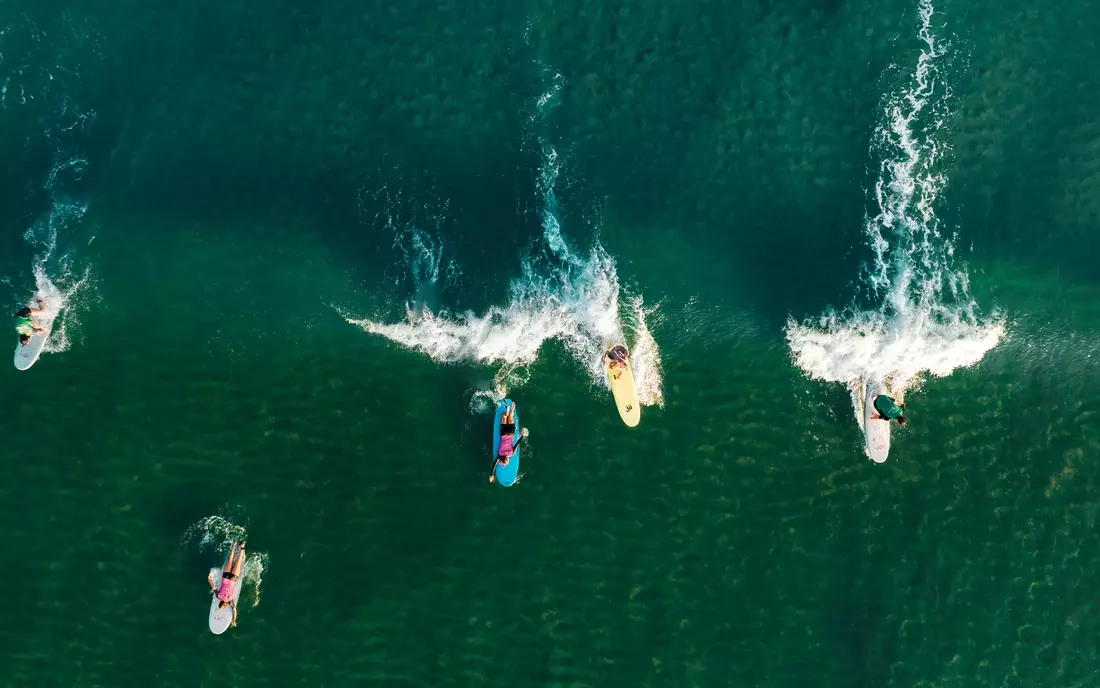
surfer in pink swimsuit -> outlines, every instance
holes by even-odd
[[[224,569],[220,584],[216,587],[213,581],[213,572],[208,577],[208,583],[215,592],[219,602],[219,609],[224,609],[227,605],[231,607],[233,612],[232,626],[237,624],[237,610],[234,600],[240,581],[240,577],[243,565],[245,541],[234,541],[230,553],[229,558]]]
[[[497,465],[506,466],[518,450],[519,445],[523,438],[527,437],[529,433],[528,428],[523,428],[518,439],[514,436],[516,432],[515,419],[515,407],[514,403],[502,414],[500,428],[501,440],[496,461],[488,482],[495,482],[495,470]]]

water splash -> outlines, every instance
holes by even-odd
[[[80,180],[87,161],[79,157],[57,159],[47,175],[46,188],[51,191],[52,201],[50,209],[24,232],[24,238],[34,249],[32,272],[35,282],[35,299],[41,299],[46,313],[42,320],[50,326],[51,331],[43,351],[51,353],[66,351],[71,347],[71,333],[79,322],[79,315],[89,302],[94,292],[90,266],[78,267],[72,255],[58,252],[59,238],[74,231],[81,225],[87,211],[87,202],[64,195],[60,190],[68,179]]]
[[[408,307],[404,322],[387,323],[342,313],[350,323],[425,354],[442,363],[468,362],[498,366],[491,389],[476,391],[470,405],[481,407],[481,397],[503,398],[509,389],[524,383],[545,341],[559,340],[599,386],[609,387],[601,359],[607,346],[628,341],[620,311],[620,287],[615,262],[597,240],[587,253],[574,250],[562,234],[559,203],[556,190],[561,171],[558,152],[545,136],[532,135],[540,158],[536,181],[542,239],[520,258],[521,274],[509,284],[507,303],[479,314],[472,311],[456,312],[443,307],[433,308],[418,298]],[[634,337],[634,364],[642,404],[662,404],[659,352],[645,321],[649,313],[638,296],[630,303],[627,314]],[[403,223],[391,224],[405,253],[417,291],[437,280],[444,244],[441,237]],[[558,101],[563,85],[562,75],[539,64],[550,86],[535,99],[530,119],[539,129]]]
[[[35,106],[51,110],[59,94],[68,93],[83,78],[81,74],[85,66],[93,60],[102,60],[102,40],[96,19],[81,17],[77,12],[66,10],[54,16],[45,28],[24,14],[14,17],[10,24],[0,28],[0,112]]]
[[[878,307],[861,311],[855,304],[843,313],[831,310],[815,321],[788,324],[787,337],[795,363],[814,379],[847,383],[853,390],[853,402],[859,419],[859,396],[854,392],[862,378],[884,378],[891,389],[899,393],[919,383],[922,375],[945,376],[958,368],[973,365],[1002,339],[1005,321],[996,315],[984,319],[971,295],[966,268],[954,265],[954,236],[945,236],[935,210],[937,199],[947,180],[940,167],[947,150],[935,137],[949,117],[950,91],[940,74],[940,64],[950,47],[935,36],[932,21],[935,13],[930,0],[921,0],[919,7],[921,52],[907,86],[899,93],[885,96],[882,121],[876,130],[870,149],[881,161],[873,195],[879,212],[864,222],[873,258],[864,270],[865,301],[880,303]]]
[[[649,323],[660,321],[659,304],[646,308],[643,297],[639,295],[631,299],[628,310],[628,327],[632,325],[635,341],[631,354],[631,362],[639,402],[644,405],[663,407],[664,403],[662,382],[663,376],[660,352],[650,330]]]
[[[189,546],[196,542],[200,552],[216,556],[213,566],[219,569],[224,563],[226,553],[235,541],[248,539],[246,526],[239,525],[225,516],[217,514],[202,519],[188,527],[181,539],[183,544]],[[243,589],[251,591],[252,603],[253,608],[259,604],[263,577],[269,566],[269,555],[265,552],[258,552],[249,547],[246,554],[246,559],[241,578]]]
[[[459,266],[445,249],[444,229],[449,217],[450,204],[448,200],[438,198],[433,189],[418,194],[413,198],[399,190],[392,190],[388,184],[374,189],[362,189],[359,195],[360,212],[371,224],[392,236],[394,255],[393,265],[404,266],[399,274],[389,274],[395,285],[408,284],[415,295],[409,304],[409,310],[417,314],[425,308],[436,308],[440,295],[440,289],[455,285],[461,274]],[[366,211],[371,207],[378,209],[372,214]]]

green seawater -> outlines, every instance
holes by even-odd
[[[1082,0],[935,3],[934,31],[950,48],[942,69],[944,124],[930,133],[943,152],[935,214],[976,304],[1005,320],[1004,338],[976,364],[923,380],[906,395],[910,426],[895,431],[888,463],[870,462],[844,385],[813,380],[793,364],[784,328],[859,299],[878,164],[885,95],[903,93],[921,48],[916,2],[373,2],[6,2],[0,5],[0,292],[13,312],[35,292],[34,265],[53,236],[47,271],[64,286],[88,275],[64,314],[66,350],[46,353],[31,371],[0,373],[10,412],[0,418],[0,531],[11,583],[0,625],[0,686],[544,686],[558,688],[733,686],[1089,686],[1097,671],[1098,512],[1100,289],[1096,270],[1100,215],[1100,11]],[[660,357],[661,402],[644,407],[640,427],[628,430],[568,337],[549,337],[532,361],[439,359],[348,322],[401,323],[418,300],[478,316],[513,302],[512,290],[546,241],[549,197],[541,183],[551,147],[560,160],[554,195],[561,236],[584,262],[597,246],[613,264],[624,318],[640,294]],[[196,524],[214,515],[245,528],[263,580],[245,588],[238,627],[218,637],[207,630],[207,572],[223,555]],[[531,430],[517,487],[489,486],[492,410],[483,399],[502,382]],[[443,244],[439,279],[417,279],[408,250],[416,228]],[[537,104],[558,83],[553,108]]]

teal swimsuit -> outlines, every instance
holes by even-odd
[[[893,420],[902,416],[904,412],[903,406],[898,405],[891,397],[881,394],[874,399],[874,407],[885,420]]]

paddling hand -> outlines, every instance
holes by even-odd
[[[491,483],[495,482],[495,473],[489,476],[489,483]]]
[[[521,437],[525,438],[529,436],[529,432],[528,428],[523,428],[521,432]]]

